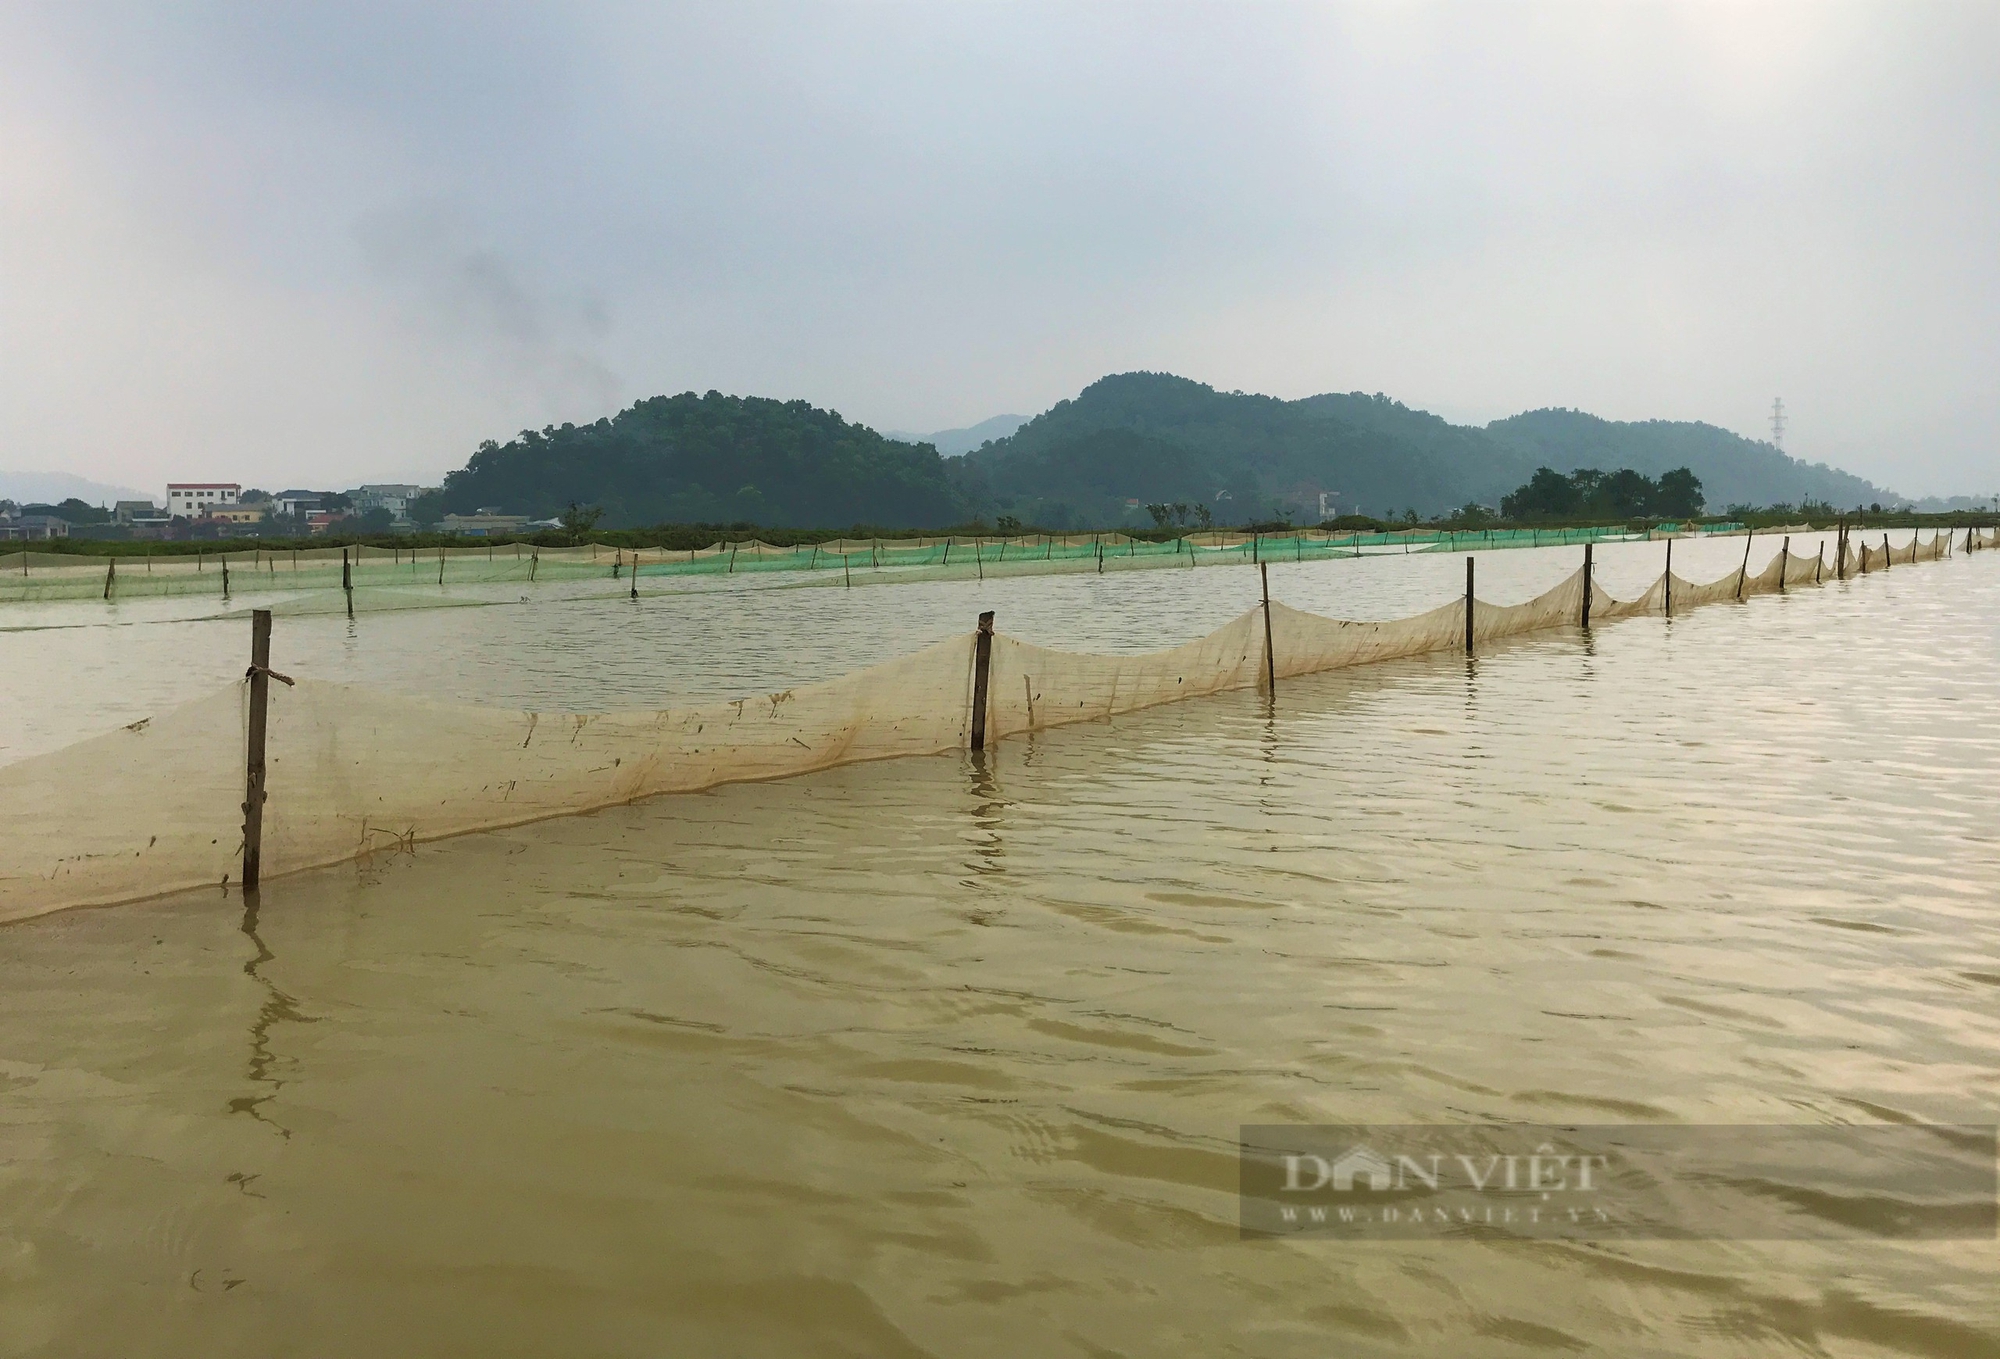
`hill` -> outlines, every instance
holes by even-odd
[[[727,396],[713,392],[651,398],[594,424],[525,431],[505,444],[484,442],[464,468],[446,475],[441,510],[461,514],[488,506],[541,519],[558,515],[572,502],[602,508],[604,527],[631,527],[667,523],[749,523],[798,527],[838,527],[860,524],[909,528],[961,522],[968,510],[948,480],[939,453],[929,445],[896,442],[802,401]]]
[[[1290,401],[1211,387],[1169,374],[1129,373],[1106,378],[951,467],[967,499],[983,512],[1057,527],[1146,518],[1142,505],[1158,501],[1206,502],[1220,523],[1269,518],[1318,519],[1322,492],[1331,508],[1386,517],[1410,508],[1429,516],[1472,501],[1495,506],[1543,465],[1562,471],[1629,468],[1654,477],[1685,465],[1707,487],[1710,506],[1823,499],[1842,506],[1884,499],[1886,494],[1858,477],[1800,461],[1714,426],[1660,421],[1626,424],[1568,411],[1536,411],[1481,427],[1458,426],[1378,394],[1327,394]]]
[[[933,443],[896,441],[809,403],[707,393],[655,397],[588,426],[565,425],[481,445],[466,467],[446,477],[441,509],[464,514],[485,506],[547,519],[574,503],[602,507],[604,527],[743,522],[786,527],[933,527],[1006,516],[1053,529],[1150,523],[1150,502],[1204,507],[1220,525],[1275,519],[1315,523],[1325,512],[1431,516],[1473,502],[1496,507],[1544,466],[1560,472],[1631,470],[1651,480],[1685,466],[1700,480],[1709,508],[1817,500],[1845,506],[1895,499],[1857,476],[1798,460],[1712,425],[1658,421],[1620,423],[1565,409],[1532,411],[1480,427],[1456,425],[1378,394],[1325,394],[1294,400],[1226,391],[1165,373],[1113,375],[961,457],[945,458]]]
[[[1809,500],[1842,507],[1900,499],[1863,479],[1836,469],[1791,458],[1774,447],[1707,424],[1669,421],[1612,422],[1576,410],[1547,409],[1523,413],[1485,426],[1489,434],[1528,453],[1539,464],[1566,472],[1582,467],[1627,468],[1652,477],[1685,465],[1701,479],[1709,505],[1718,509],[1731,504],[1796,504]]]
[[[1003,413],[966,427],[941,430],[926,434],[888,430],[883,431],[885,437],[903,442],[932,444],[944,457],[955,457],[971,451],[990,441],[1010,436],[1026,421],[1027,417]]]

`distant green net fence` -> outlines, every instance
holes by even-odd
[[[1806,556],[1781,537],[1753,570],[1748,539],[1741,567],[1710,582],[1691,582],[1667,570],[1633,599],[1615,599],[1596,581],[1590,544],[1582,566],[1530,601],[1503,607],[1477,598],[1473,556],[1467,556],[1464,596],[1411,617],[1370,623],[1326,618],[1267,600],[1212,632],[1169,650],[1130,655],[1089,655],[1030,644],[994,631],[990,612],[975,630],[850,675],[727,701],[618,713],[536,712],[434,702],[359,686],[276,674],[270,662],[271,613],[255,612],[251,671],[244,680],[145,720],[0,770],[0,919],[239,881],[252,860],[267,878],[452,836],[593,810],[661,794],[792,775],[860,761],[989,746],[1012,736],[1319,672],[1401,658],[1478,649],[1541,630],[1602,625],[1818,586],[2000,545],[1995,531],[1871,545],[1844,532]]]
[[[192,554],[95,556],[23,551],[0,556],[0,603],[283,591],[376,590],[430,586],[618,581],[628,590],[647,579],[792,573],[854,581],[1235,565],[1401,553],[1483,551],[1617,541],[1647,536],[1616,527],[1566,529],[1422,530],[1347,534],[1310,531],[1276,534],[1203,533],[1158,542],[1117,534],[846,540],[787,547],[752,540],[684,551],[592,545],[550,549],[515,543],[438,548],[341,547],[271,551],[256,548]],[[1741,532],[1741,525],[1701,525],[1703,535]]]

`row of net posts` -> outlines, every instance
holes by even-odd
[[[274,679],[289,686],[294,680],[270,668],[272,610],[252,610],[252,657],[246,674],[248,693],[246,772],[242,882],[245,889],[256,889],[260,879],[262,814],[266,791],[269,684]],[[989,692],[995,613],[989,610],[979,614],[974,635],[973,678],[968,745],[977,752],[987,749]],[[1266,691],[1276,696],[1275,643],[1267,561],[1258,560],[1264,650],[1263,678]],[[1477,623],[1476,556],[1466,555],[1463,606],[1465,655],[1474,655]],[[1589,629],[1594,595],[1594,542],[1585,541],[1578,625]],[[1667,539],[1662,611],[1671,618],[1673,606],[1672,537]],[[1836,573],[1844,580],[1851,528],[1843,519],[1837,526]],[[353,581],[349,551],[342,549],[342,586],[351,618]],[[621,550],[613,572],[629,572],[632,598],[637,599],[637,552],[627,568]],[[1742,599],[1753,536],[1747,535],[1736,595]],[[1780,591],[1790,558],[1788,535],[1781,545]],[[1894,559],[1887,533],[1882,541],[1885,567]],[[1968,551],[1979,546],[1975,531],[1968,528]],[[445,554],[439,549],[439,578],[443,578]],[[1865,546],[1860,567],[1867,570]]]

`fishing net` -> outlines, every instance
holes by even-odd
[[[1616,541],[1645,536],[1610,528],[1581,529],[1375,532],[1195,533],[1156,542],[1119,533],[841,540],[788,547],[750,540],[690,550],[612,547],[598,544],[561,548],[512,543],[442,548],[379,548],[370,545],[274,551],[257,548],[175,555],[135,553],[110,558],[40,552],[0,554],[0,604],[95,599],[110,601],[159,596],[299,592],[330,596],[341,608],[418,607],[414,588],[599,582],[608,593],[630,589],[638,579],[783,574],[863,582],[1214,566],[1400,553],[1482,551]],[[1739,526],[1712,524],[1703,534],[1729,533]],[[386,603],[376,597],[383,589],[405,592]],[[442,606],[452,602],[448,594],[427,596]]]
[[[271,686],[263,870],[266,878],[473,831],[510,826],[670,793],[809,772],[841,764],[964,748],[970,743],[977,639],[963,635],[839,678],[725,702],[612,714],[535,713],[439,703],[310,678]],[[151,718],[0,770],[0,919],[230,882],[241,870],[248,683],[239,683]],[[1362,623],[1322,617],[1277,603],[1245,613],[1208,635],[1163,652],[1118,656],[1077,653],[991,636],[985,727],[988,740],[1260,684],[1268,670],[1280,678],[1465,648],[1467,599],[1405,619]],[[1525,604],[1472,603],[1472,646],[1579,623],[1587,587],[1593,624],[1747,598],[1947,555],[1952,540],[1943,534],[1926,543],[1872,547],[1857,540],[1807,558],[1782,550],[1765,565],[1703,583],[1663,575],[1634,599],[1618,600],[1579,570]],[[1968,548],[1992,548],[1997,535],[1972,533]]]

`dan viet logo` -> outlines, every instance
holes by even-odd
[[[1247,1237],[1289,1236],[1628,1239],[1658,1238],[1827,1239],[1874,1237],[1993,1240],[2000,1233],[1999,1134],[1993,1125],[1868,1125],[1370,1125],[1247,1125],[1242,1128],[1239,1160],[1241,1229]]]
[[[1593,1167],[1608,1167],[1608,1156],[1583,1153],[1559,1154],[1555,1145],[1544,1142],[1527,1155],[1491,1153],[1483,1155],[1428,1153],[1418,1157],[1398,1153],[1394,1161],[1359,1143],[1332,1161],[1314,1153],[1288,1153],[1284,1156],[1286,1192],[1313,1192],[1328,1187],[1345,1193],[1360,1188],[1376,1192],[1409,1189],[1412,1177],[1424,1188],[1438,1191],[1455,1173],[1462,1174],[1464,1184],[1476,1192],[1521,1190],[1546,1194],[1571,1189],[1572,1166],[1576,1191],[1589,1192],[1595,1189]]]
[[[1361,1142],[1332,1158],[1313,1152],[1285,1152],[1282,1157],[1284,1177],[1278,1193],[1315,1201],[1279,1202],[1278,1219],[1289,1226],[1450,1225],[1535,1226],[1546,1220],[1607,1225],[1613,1218],[1602,1202],[1554,1202],[1557,1195],[1595,1195],[1601,1186],[1598,1172],[1610,1164],[1606,1154],[1562,1151],[1545,1141],[1527,1152],[1471,1151],[1384,1154]],[[1325,1204],[1325,1190],[1344,1197],[1344,1202]],[[1528,1198],[1522,1202],[1495,1202],[1502,1195]],[[1434,1201],[1417,1201],[1411,1195],[1440,1196]]]

